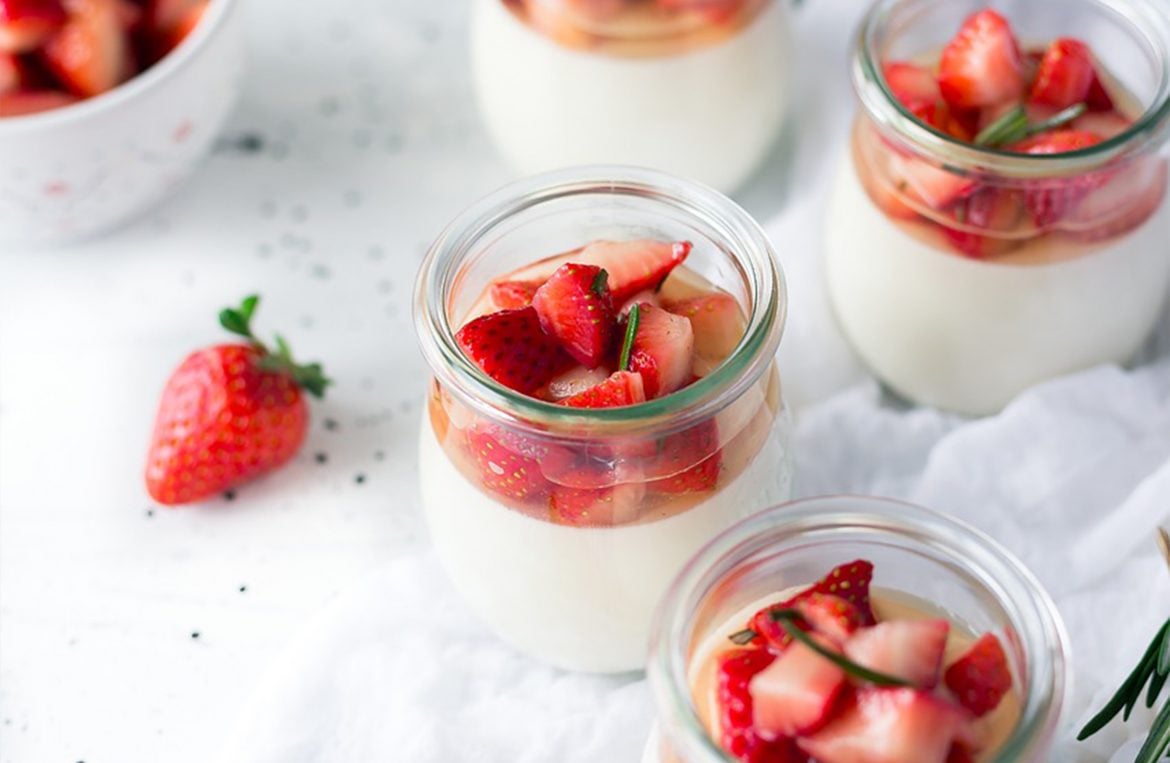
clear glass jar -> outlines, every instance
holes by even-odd
[[[481,112],[498,148],[516,169],[526,174],[573,165],[612,162],[650,167],[699,180],[727,192],[741,184],[767,155],[782,127],[788,94],[789,10],[784,0],[472,0],[472,68]]]
[[[658,729],[648,744],[645,763],[734,763],[704,729],[688,677],[697,653],[709,638],[746,607],[792,587],[811,584],[834,566],[860,557],[873,562],[875,594],[901,594],[928,604],[971,633],[995,632],[1005,646],[1021,701],[1020,718],[996,754],[980,758],[980,763],[1020,763],[1044,760],[1066,702],[1069,645],[1058,611],[1033,575],[991,538],[942,514],[896,501],[859,495],[800,500],[765,511],[734,527],[702,549],[673,582],[656,615],[647,672],[658,711]]]
[[[423,352],[433,372],[420,439],[420,478],[425,512],[436,553],[470,606],[502,637],[529,655],[563,668],[601,673],[641,669],[652,610],[671,577],[693,552],[721,530],[789,493],[788,423],[774,360],[784,324],[786,301],[782,276],[765,235],[740,207],[708,188],[651,171],[598,167],[550,173],[507,186],[460,215],[435,242],[420,269],[414,314]],[[605,409],[571,409],[513,392],[489,378],[460,351],[453,335],[489,281],[554,252],[566,252],[600,238],[690,240],[694,245],[685,267],[736,298],[747,317],[746,333],[730,356],[703,378],[675,393],[635,406]],[[588,522],[566,521],[546,493],[560,486],[597,491]],[[709,489],[666,493],[655,488],[662,480],[697,467],[713,477]],[[688,442],[688,460],[662,457],[665,442]],[[574,465],[592,464],[586,476]]]
[[[1168,167],[1164,153],[1170,115],[1170,20],[1160,0],[1010,0],[996,5],[1023,40],[1043,44],[1066,35],[1088,42],[1103,69],[1132,99],[1133,126],[1108,122],[1110,116],[1088,112],[1070,127],[1113,136],[1089,148],[1065,154],[1029,155],[969,145],[923,124],[897,101],[883,75],[883,63],[933,56],[981,4],[967,0],[880,0],[867,15],[858,36],[851,72],[862,107],[836,181],[826,220],[826,262],[830,296],[843,331],[864,361],[895,391],[915,401],[972,415],[992,414],[1034,383],[1102,363],[1126,362],[1135,355],[1160,317],[1170,282],[1170,258],[1164,245],[1170,233],[1170,207],[1164,203]]]

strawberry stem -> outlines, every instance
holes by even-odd
[[[640,319],[640,314],[639,305],[635,304],[631,308],[629,313],[627,326],[619,358],[618,371],[628,371],[632,347]]]
[[[727,638],[737,645],[746,645],[756,638],[758,634],[752,629],[748,628],[732,634]]]
[[[783,609],[771,612],[770,617],[781,625],[788,635],[839,667],[850,675],[878,686],[909,687],[911,683],[903,679],[866,668],[852,661],[840,654],[827,649],[814,640],[803,630],[796,625],[796,621],[805,621],[799,610]]]
[[[601,269],[595,277],[590,288],[598,297],[602,297],[607,287],[608,272],[604,269]]]
[[[230,332],[248,339],[263,353],[257,364],[264,371],[286,374],[300,387],[315,397],[322,398],[331,381],[324,373],[320,363],[299,364],[293,359],[290,347],[281,335],[275,337],[276,349],[275,353],[254,335],[251,325],[251,319],[259,303],[259,295],[250,295],[245,297],[238,308],[225,308],[219,312],[219,321],[221,326]]]

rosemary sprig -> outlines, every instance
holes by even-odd
[[[1029,137],[1061,127],[1080,117],[1087,109],[1086,104],[1080,103],[1067,108],[1047,119],[1034,123],[1029,123],[1027,114],[1023,106],[1017,106],[983,129],[975,138],[976,145],[992,148],[1013,144]]]
[[[848,674],[878,686],[907,687],[913,684],[900,678],[869,669],[850,660],[842,654],[826,649],[795,623],[805,620],[801,613],[794,609],[782,609],[771,612],[770,616],[773,621],[778,622],[788,635],[839,667]]]
[[[621,349],[619,359],[618,370],[623,371],[628,370],[631,352],[634,339],[636,335],[640,319],[640,314],[639,305],[635,304],[631,308],[628,315],[628,322],[625,335]]]

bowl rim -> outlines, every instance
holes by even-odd
[[[124,103],[153,90],[189,64],[223,28],[243,0],[209,0],[207,11],[194,30],[174,49],[151,67],[104,93],[66,106],[34,114],[0,118],[0,136],[59,126],[80,121],[104,112],[116,109]]]

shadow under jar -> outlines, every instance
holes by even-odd
[[[758,608],[787,599],[834,568],[860,558],[873,563],[872,602],[878,618],[943,618],[951,622],[951,646],[966,647],[977,634],[991,633],[1001,641],[1014,685],[994,711],[983,717],[979,735],[993,743],[973,758],[979,763],[1020,763],[1045,760],[1066,701],[1068,642],[1058,611],[1033,576],[990,537],[934,511],[891,500],[858,495],[800,500],[768,510],[732,528],[701,550],[676,577],[657,612],[647,671],[658,712],[658,727],[647,745],[644,763],[733,763],[738,759],[724,750],[711,704],[715,680],[708,674],[719,649],[736,648],[729,639]]]
[[[500,636],[525,653],[561,668],[592,672],[621,672],[642,668],[653,608],[670,579],[693,552],[724,528],[790,493],[788,422],[774,360],[785,318],[785,286],[769,245],[760,228],[734,203],[707,188],[649,171],[605,167],[563,171],[533,178],[502,189],[459,216],[435,242],[422,266],[417,286],[415,319],[422,347],[433,374],[420,436],[420,479],[425,513],[436,554],[469,606]],[[744,334],[728,357],[692,384],[676,392],[638,405],[603,409],[569,408],[512,391],[489,378],[463,354],[454,336],[492,280],[557,252],[571,253],[593,240],[649,239],[692,242],[687,274],[720,288],[738,302],[747,321]],[[676,475],[699,471],[710,478],[701,489],[677,489]],[[569,516],[556,500],[566,492],[590,502]]]
[[[972,415],[994,414],[1030,385],[1103,363],[1125,363],[1134,357],[1160,318],[1170,281],[1170,211],[1164,201],[1167,178],[1165,146],[1170,105],[1170,20],[1161,0],[1009,0],[994,4],[1015,29],[1026,59],[1054,39],[1073,36],[1091,46],[1099,76],[1110,84],[1118,111],[1130,116],[1121,129],[1110,131],[1105,115],[1087,113],[1070,127],[1100,133],[1105,140],[1086,148],[1061,154],[1023,154],[958,140],[919,121],[899,102],[882,69],[889,61],[931,62],[967,17],[985,4],[971,0],[882,0],[865,16],[851,67],[861,109],[830,201],[826,226],[826,265],[831,300],[845,334],[864,361],[890,388],[914,401]]]
[[[726,192],[734,189],[749,177],[773,144],[783,124],[788,89],[789,11],[786,0],[473,0],[472,65],[479,104],[490,133],[508,162],[527,174],[583,163],[612,162],[645,166],[700,180]]]

